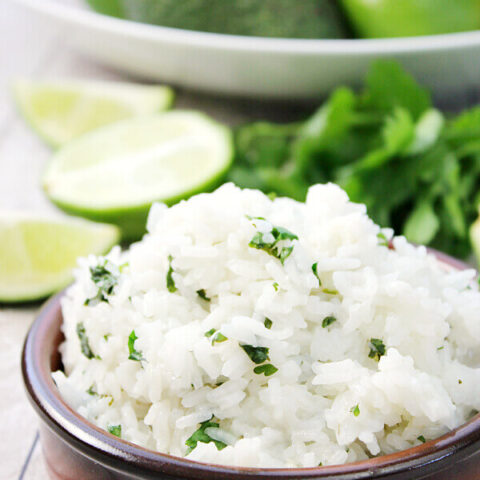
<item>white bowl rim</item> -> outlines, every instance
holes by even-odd
[[[376,39],[294,39],[244,36],[203,32],[152,25],[108,16],[86,9],[64,4],[57,0],[13,0],[18,3],[54,18],[90,29],[103,30],[113,34],[132,37],[139,39],[189,46],[193,45],[212,50],[231,50],[262,54],[266,52],[273,54],[295,53],[301,55],[347,56],[356,55],[387,55],[411,52],[425,52],[463,49],[480,45],[480,30],[438,35]]]

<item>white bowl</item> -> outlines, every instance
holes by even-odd
[[[480,86],[480,31],[431,36],[390,39],[358,40],[315,40],[248,37],[198,32],[143,24],[102,15],[87,9],[81,0],[15,0],[44,15],[45,19],[68,27],[69,37],[81,51],[110,66],[141,78],[169,83],[189,88],[224,94],[232,94],[252,97],[294,99],[319,97],[341,84],[354,85],[360,83],[373,59],[392,58],[399,60],[419,80],[438,94],[446,95]]]

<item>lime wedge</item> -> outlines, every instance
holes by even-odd
[[[83,134],[104,125],[135,116],[150,114],[168,109],[173,102],[173,92],[170,88],[162,86],[147,86],[124,83],[106,82],[90,82],[86,81],[54,83],[40,83],[23,80],[17,82],[14,86],[14,93],[20,109],[27,120],[31,125],[46,142],[54,147],[58,147]]]
[[[43,219],[23,214],[3,213],[0,217],[0,303],[10,303],[37,300],[48,296],[66,286],[72,279],[72,270],[76,265],[76,261],[79,256],[105,253],[120,239],[117,227],[75,219]]]
[[[152,202],[157,201],[171,204],[199,192],[211,189],[218,185],[231,164],[233,153],[231,133],[227,128],[213,121],[201,113],[186,111],[174,111],[147,117],[139,117],[114,124],[92,132],[69,144],[55,154],[47,168],[43,180],[43,186],[50,200],[69,213],[104,222],[117,224],[121,227],[124,240],[136,240],[144,233],[147,214]]]
[[[475,222],[471,225],[470,230],[470,239],[473,249],[475,255],[477,260],[477,263],[480,267],[480,215]]]

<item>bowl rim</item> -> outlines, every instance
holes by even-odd
[[[171,44],[200,47],[217,51],[238,51],[247,52],[252,55],[266,53],[277,54],[294,53],[298,55],[316,55],[333,56],[370,55],[375,54],[388,55],[412,52],[420,52],[453,50],[480,46],[480,30],[443,34],[407,37],[371,39],[299,39],[244,36],[196,31],[148,24],[108,16],[77,5],[65,4],[57,0],[13,0],[20,4],[54,19],[78,25],[84,28],[107,31],[116,35]]]
[[[71,408],[62,398],[51,376],[50,362],[53,355],[58,355],[57,351],[45,351],[44,344],[50,342],[50,348],[61,335],[61,300],[65,293],[65,289],[49,300],[41,310],[27,334],[22,353],[22,373],[28,399],[43,421],[74,449],[104,465],[119,471],[141,473],[147,476],[160,473],[194,479],[221,478],[236,480],[249,477],[262,478],[279,478],[293,480],[307,479],[340,478],[344,480],[360,480],[369,478],[382,478],[386,475],[395,475],[423,468],[433,468],[432,472],[447,466],[451,457],[465,458],[480,449],[480,412],[466,423],[438,438],[414,447],[394,453],[352,463],[328,466],[304,468],[263,468],[227,466],[195,461],[151,450],[116,437],[91,423]],[[442,253],[429,249],[448,268],[456,270],[475,270],[471,266]]]

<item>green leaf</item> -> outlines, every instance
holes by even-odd
[[[442,113],[435,109],[431,109],[424,112],[418,121],[415,127],[414,137],[406,152],[408,155],[416,155],[421,154],[433,147],[438,140],[445,124],[445,120]]]
[[[297,133],[299,128],[299,124],[291,124],[283,125],[264,122],[256,122],[239,128],[235,134],[237,161],[253,167],[263,166],[270,167],[276,167],[282,165],[289,155],[290,143]]]
[[[270,255],[280,260],[283,266],[285,261],[291,254],[295,246],[281,247],[280,249],[277,244],[282,241],[290,241],[297,240],[298,236],[294,234],[285,228],[276,226],[273,226],[270,234],[274,240],[272,241],[265,241],[265,233],[261,232],[256,232],[249,243],[250,247],[263,250]],[[247,216],[254,224],[255,219],[265,220],[264,218]]]
[[[131,360],[138,361],[140,361],[144,360],[143,355],[141,351],[137,351],[134,346],[135,342],[138,338],[136,335],[134,330],[133,329],[129,336],[128,341],[129,356],[127,357]]]
[[[118,284],[118,277],[120,273],[119,269],[111,262],[105,260],[103,264],[100,264],[94,267],[89,267],[92,282],[95,284],[98,289],[96,296],[85,300],[85,305],[90,306],[94,306],[101,302],[108,302],[107,296],[112,295],[114,291],[114,287]]]
[[[212,329],[208,331],[205,333],[205,337],[210,338],[211,338],[211,341],[212,345],[216,343],[221,343],[229,339],[220,332],[217,332],[217,330],[213,328]]]
[[[360,414],[360,409],[358,404],[353,407],[352,407],[350,411],[352,412],[355,417],[358,417]]]
[[[173,293],[177,291],[177,286],[176,288],[175,282],[173,278],[173,273],[174,271],[172,265],[173,258],[170,254],[168,257],[169,267],[166,277],[166,285],[169,292]]]
[[[259,375],[263,373],[266,376],[270,376],[277,372],[279,370],[274,365],[270,364],[264,364],[258,366],[254,368],[254,373]]]
[[[427,89],[421,87],[396,61],[387,61],[381,60],[372,64],[371,68],[366,80],[367,89],[364,95],[364,99],[366,107],[387,111],[391,111],[398,107],[402,107],[410,112],[410,113],[416,121],[419,117],[432,106],[431,96]]]
[[[434,211],[432,204],[426,200],[421,200],[417,205],[406,221],[403,233],[409,241],[421,244],[427,244],[431,242],[437,233],[440,227],[440,223],[438,218]]]
[[[249,345],[240,345],[241,347],[249,357],[255,364],[260,364],[268,360],[269,360],[268,354],[269,350],[267,347],[256,347]]]
[[[113,435],[118,437],[121,438],[122,428],[122,426],[120,425],[109,425],[108,428],[108,432]]]
[[[206,336],[204,337],[210,338],[217,330],[214,328],[211,329],[204,334]]]
[[[80,321],[76,326],[76,332],[78,337],[80,341],[80,345],[82,354],[89,359],[93,359],[94,358],[99,359],[101,358],[94,354],[89,344],[89,342],[84,324]]]
[[[334,316],[328,316],[324,318],[322,322],[322,328],[326,328],[337,320]]]
[[[96,392],[94,384],[92,384],[86,391],[86,393],[92,396],[99,396],[98,392]]]
[[[381,339],[374,338],[370,338],[370,351],[368,356],[373,359],[377,361],[379,361],[381,356],[385,355],[386,351],[386,347]]]
[[[273,324],[272,320],[268,319],[270,318],[265,318],[264,323],[265,328],[270,329],[271,329],[271,328]]]
[[[205,301],[210,302],[211,300],[212,299],[208,297],[205,290],[203,289],[199,289],[201,290],[197,290],[196,292],[199,297]]]
[[[416,438],[422,443],[426,443],[426,440],[424,436],[422,435],[420,435],[420,436]]]
[[[354,117],[354,109],[356,102],[355,94],[349,89],[343,87],[336,90],[325,104],[317,110],[313,116],[309,118],[300,131],[297,139],[292,146],[292,155],[295,160],[296,168],[296,172],[304,172],[307,168],[313,156],[326,149],[329,148],[342,141],[352,125]]]
[[[380,246],[389,247],[389,241],[385,235],[385,234],[381,232],[377,234],[378,242],[378,243]]]
[[[314,275],[317,279],[320,287],[321,285],[322,287],[322,283],[317,270],[318,264],[318,262],[317,262],[312,265],[312,271]]]
[[[187,454],[197,447],[198,442],[204,443],[208,443],[213,442],[219,451],[228,446],[221,441],[215,440],[208,435],[205,430],[209,428],[219,428],[219,424],[212,421],[213,415],[210,420],[200,423],[200,427],[186,440],[185,444],[189,449]]]

